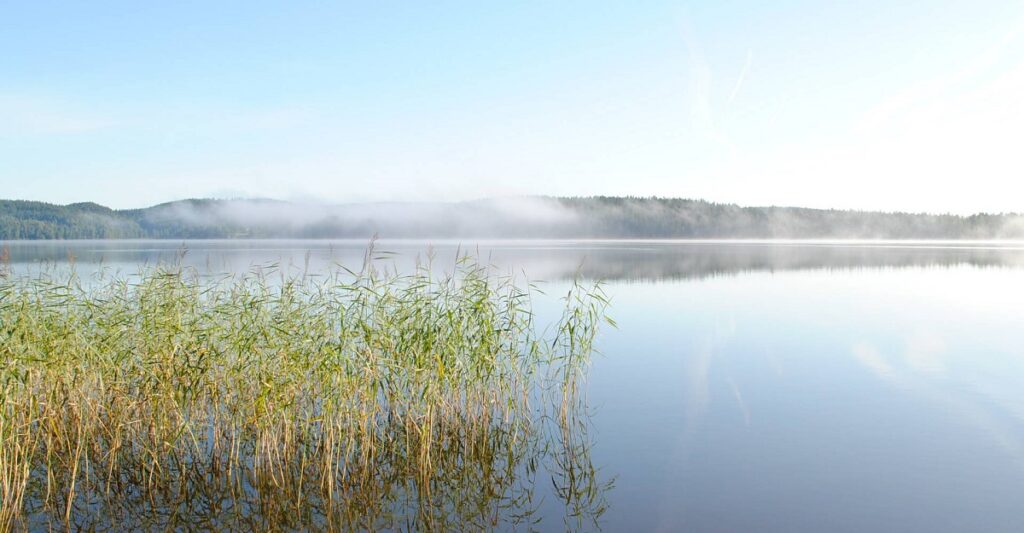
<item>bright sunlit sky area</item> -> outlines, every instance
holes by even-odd
[[[1024,211],[1024,5],[1019,1],[929,1],[501,2],[40,2],[0,2],[0,197],[61,202],[93,201],[114,207],[139,207],[186,197],[257,197],[334,202],[390,200],[456,200],[515,195],[642,195],[675,196],[744,204],[945,212]]]

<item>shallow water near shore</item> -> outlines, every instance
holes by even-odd
[[[381,241],[374,244],[378,264],[404,272],[429,258],[440,272],[451,266],[460,250],[541,284],[549,296],[536,301],[539,322],[554,320],[559,293],[574,276],[604,280],[617,328],[602,328],[585,390],[589,416],[590,462],[615,484],[606,494],[607,510],[598,521],[605,530],[907,531],[1019,530],[1024,527],[1024,386],[1024,247],[1017,243],[910,242],[520,241],[467,242]],[[202,273],[242,272],[261,267],[315,275],[336,264],[359,269],[367,249],[366,241],[56,241],[2,243],[9,251],[9,268],[17,275],[71,264],[84,278],[102,269],[132,273],[143,265],[180,261]],[[553,497],[538,503],[539,530],[562,530],[564,511]]]

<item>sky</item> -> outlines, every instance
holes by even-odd
[[[325,202],[458,200],[525,195],[625,195],[699,198],[729,203],[958,213],[1024,211],[1024,3],[1018,1],[707,1],[326,2],[298,1],[64,2],[0,0],[0,197],[63,203],[93,201],[121,209],[192,197],[258,197]]]

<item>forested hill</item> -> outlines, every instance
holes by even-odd
[[[29,239],[208,238],[367,238],[377,233],[382,238],[824,238],[926,239],[1024,239],[1024,218],[1016,214],[982,214],[967,216],[828,210],[786,207],[748,207],[683,199],[615,197],[590,197],[568,198],[526,197],[453,203],[375,203],[335,205],[294,203],[268,200],[184,200],[141,209],[113,210],[94,203],[56,205],[38,202],[0,200],[0,240]]]

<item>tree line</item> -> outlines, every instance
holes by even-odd
[[[266,200],[184,200],[141,209],[115,210],[93,203],[59,205],[30,201],[0,200],[0,240],[165,238],[188,239],[211,238],[366,238],[375,234],[385,237],[606,238],[795,238],[962,239],[1024,238],[1024,217],[1017,214],[991,214],[961,215],[817,209],[789,207],[748,207],[689,199],[598,196],[561,198],[537,197],[517,208],[515,203],[498,204],[487,200],[446,204],[403,204],[387,208],[362,205],[318,206],[314,211],[304,205]],[[538,206],[547,214],[538,217]]]

